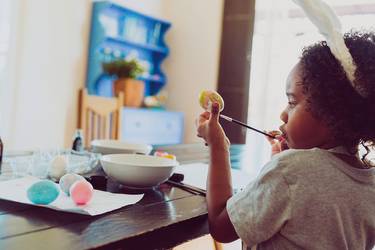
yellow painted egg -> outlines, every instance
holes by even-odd
[[[206,110],[210,109],[210,105],[214,102],[217,102],[219,105],[219,109],[221,112],[224,108],[224,101],[220,94],[215,91],[208,90],[204,90],[203,92],[202,90],[199,96],[199,102],[201,107]]]

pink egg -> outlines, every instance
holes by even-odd
[[[87,203],[91,200],[93,193],[93,188],[91,184],[85,180],[78,180],[80,181],[76,181],[70,188],[70,195],[74,202],[78,205],[83,205]]]

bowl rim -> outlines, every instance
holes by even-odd
[[[123,153],[125,154],[109,154],[101,156],[100,161],[106,163],[116,164],[121,165],[125,165],[135,167],[153,167],[157,168],[174,167],[179,166],[179,162],[176,160],[171,159],[158,156],[151,155],[133,154],[127,154]],[[137,158],[151,158],[161,160],[159,161],[161,162],[156,165],[152,163],[136,163],[132,162],[131,164],[127,163],[123,160],[117,159],[107,159],[112,157],[117,158],[127,157],[132,159]]]
[[[151,150],[153,149],[152,145],[148,144],[137,143],[133,143],[119,140],[105,139],[96,139],[92,141],[91,140],[90,145],[93,147],[102,148],[117,149],[121,149],[126,150],[124,149],[131,150],[145,150],[143,149]]]

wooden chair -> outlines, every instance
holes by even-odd
[[[84,146],[89,146],[91,141],[95,139],[120,139],[121,131],[121,112],[123,105],[123,93],[121,92],[117,98],[110,98],[98,96],[88,95],[87,89],[81,89],[79,95],[79,107],[78,128],[82,129],[84,137]]]

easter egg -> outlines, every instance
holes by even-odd
[[[91,184],[85,180],[78,180],[80,181],[76,181],[70,188],[70,195],[73,201],[78,205],[83,205],[89,202],[91,199],[93,195],[93,188]]]
[[[156,151],[154,154],[155,156],[162,157],[174,160],[176,160],[176,156],[172,154],[170,154],[166,152],[160,151]]]
[[[48,180],[44,180],[35,183],[28,188],[27,192],[27,196],[29,200],[35,204],[39,204],[46,205],[52,202],[57,198],[59,194],[59,190],[57,186],[54,182]]]
[[[61,155],[59,155],[55,157],[51,162],[49,170],[49,176],[53,179],[57,181],[66,173],[67,166],[67,162],[65,157]]]
[[[163,156],[162,157],[174,160],[176,160],[176,156],[172,154],[167,154]]]
[[[201,107],[207,110],[209,109],[210,104],[214,103],[212,102],[217,102],[219,105],[219,109],[221,112],[224,108],[224,101],[220,94],[215,91],[208,90],[204,90],[203,92],[202,90],[199,96],[199,102]]]
[[[71,173],[67,173],[69,174],[66,174],[60,178],[59,184],[62,191],[69,196],[70,195],[69,192],[70,188],[75,182],[80,180],[84,180],[85,179],[81,176],[77,174]]]

